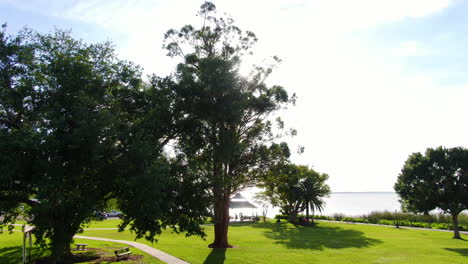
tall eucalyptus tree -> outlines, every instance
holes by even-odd
[[[264,81],[272,71],[272,67],[255,67],[249,77],[245,77],[238,73],[242,57],[252,52],[252,47],[257,41],[255,34],[249,31],[244,31],[237,27],[232,19],[218,16],[214,4],[205,1],[198,14],[202,20],[199,28],[187,24],[179,30],[170,29],[165,36],[165,46],[169,56],[181,57],[184,61],[178,65],[174,77],[178,108],[184,111],[186,133],[180,135],[177,141],[179,154],[186,157],[188,166],[201,173],[201,177],[209,182],[208,191],[212,199],[212,206],[214,211],[215,237],[210,247],[219,248],[231,247],[228,241],[229,203],[231,195],[254,183],[257,175],[276,159],[280,153],[288,152],[286,144],[278,145],[273,143],[272,125],[269,119],[273,113],[294,100],[281,86],[267,86]]]

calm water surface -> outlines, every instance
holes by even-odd
[[[326,199],[326,205],[322,214],[327,215],[332,215],[335,213],[341,213],[354,216],[367,214],[373,211],[382,211],[386,210],[391,211],[400,210],[400,204],[398,201],[398,195],[393,192],[357,192],[355,193],[332,193],[330,197]]]
[[[386,210],[391,211],[400,210],[400,204],[398,201],[398,195],[394,192],[335,192],[325,199],[326,204],[322,215],[329,215],[331,216],[336,213],[340,213],[351,216],[357,216],[369,213],[373,211],[382,211]],[[256,190],[249,190],[240,193],[248,200],[252,202],[255,194]],[[268,214],[270,218],[279,213],[279,208],[270,208]],[[244,214],[248,215],[252,214],[253,210],[246,209]],[[260,214],[262,210],[258,209],[258,214]]]

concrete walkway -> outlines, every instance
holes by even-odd
[[[74,238],[87,239],[91,240],[106,241],[119,243],[126,244],[141,250],[145,252],[166,263],[173,264],[189,264],[189,263],[175,257],[166,253],[156,249],[144,244],[132,241],[121,240],[117,240],[104,238],[92,237],[84,236],[80,236],[76,235],[78,236],[74,236]]]

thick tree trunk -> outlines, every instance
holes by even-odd
[[[59,238],[55,237],[55,245],[52,246],[52,263],[64,263],[66,258],[70,256],[71,255],[70,244],[72,241],[73,235],[68,234],[66,235],[64,234],[63,236]]]
[[[458,213],[452,213],[451,216],[452,214],[452,219],[454,227],[454,237],[452,238],[457,239],[461,239],[461,238],[459,230],[458,220],[457,216],[458,218]]]
[[[54,228],[54,233],[51,238],[52,242],[51,252],[52,250],[51,259],[52,259],[51,263],[65,263],[67,258],[72,255],[70,248],[70,245],[73,239],[73,237],[76,232],[71,232],[67,227],[66,223],[57,224]]]
[[[296,222],[297,214],[296,212],[293,212],[288,215],[288,220],[290,223],[294,223]]]
[[[229,215],[229,196],[226,196],[221,199],[215,201],[214,212],[214,218],[215,222],[214,224],[215,238],[213,243],[207,247],[214,248],[230,248],[233,246],[228,243],[228,237]]]

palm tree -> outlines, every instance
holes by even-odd
[[[326,174],[321,174],[310,169],[307,176],[304,180],[300,182],[303,204],[306,210],[306,218],[309,223],[309,209],[311,210],[313,215],[316,210],[320,212],[324,209],[325,201],[322,199],[330,194],[330,190],[329,186],[324,182],[330,177]],[[313,223],[313,217],[312,220]]]

